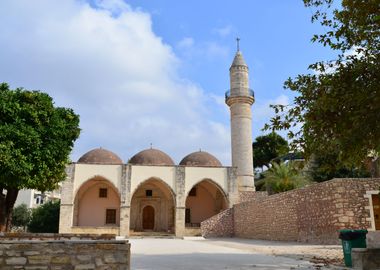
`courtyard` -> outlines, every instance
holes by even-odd
[[[131,247],[131,269],[138,270],[146,270],[150,269],[159,270],[164,269],[183,270],[198,269],[196,270],[229,269],[238,269],[242,270],[251,269],[346,269],[338,265],[342,265],[342,251],[340,246],[307,245],[293,242],[284,242],[266,241],[231,238],[225,238],[206,240],[202,238],[192,237],[183,239],[136,238],[130,239]]]

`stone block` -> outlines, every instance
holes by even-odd
[[[51,259],[51,264],[68,264],[72,261],[71,260],[70,256],[53,256]]]
[[[79,264],[81,265],[76,265],[74,269],[75,270],[90,270],[95,269],[95,264]]]
[[[27,261],[28,260],[24,257],[12,257],[5,259],[6,263],[6,265],[25,265]]]

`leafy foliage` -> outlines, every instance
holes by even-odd
[[[329,180],[335,178],[354,178],[369,177],[370,174],[366,167],[363,165],[359,167],[357,166],[351,166],[342,164],[337,161],[337,153],[331,153],[327,155],[319,156],[313,155],[310,160],[309,164],[309,168],[308,172],[312,179],[317,182],[321,182]]]
[[[341,10],[336,9],[329,13],[326,11],[332,8],[333,0],[304,0],[305,6],[319,8],[312,16],[312,21],[319,21],[328,31],[323,34],[314,36],[312,40],[339,52],[338,58],[327,62],[322,61],[308,66],[313,74],[299,75],[294,79],[289,78],[285,83],[285,88],[289,89],[298,93],[292,106],[274,105],[276,116],[263,129],[281,130],[288,130],[288,137],[293,140],[292,146],[296,149],[302,149],[308,158],[313,154],[323,157],[333,153],[337,153],[337,161],[347,166],[361,166],[363,161],[371,150],[380,151],[380,29],[379,1],[375,0],[343,1]],[[291,129],[301,125],[300,129],[296,132]]]
[[[23,227],[25,228],[28,224],[31,218],[31,210],[29,209],[28,208],[26,204],[21,204],[13,209],[12,218],[12,225],[18,227]]]
[[[35,233],[58,233],[59,225],[60,201],[52,202],[54,201],[50,201],[42,205],[32,211],[32,216],[28,228],[29,231]]]
[[[289,149],[287,141],[282,137],[273,131],[272,133],[262,136],[258,136],[255,140],[252,145],[253,149],[253,163],[255,168],[265,166],[269,167],[271,160],[287,153],[288,153]]]
[[[52,99],[48,94],[37,91],[30,91],[19,88],[12,91],[7,84],[3,83],[0,87],[0,231],[9,229],[10,217],[19,189],[36,189],[41,191],[52,190],[56,188],[57,184],[65,178],[65,167],[74,142],[78,137],[80,132],[79,125],[79,117],[70,109],[59,107],[55,107]]]
[[[269,194],[272,194],[286,191],[302,187],[311,182],[292,162],[286,163],[282,162],[280,163],[272,163],[270,168],[264,173],[264,179],[262,180],[265,184],[265,187]]]

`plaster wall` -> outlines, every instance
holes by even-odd
[[[221,168],[201,167],[185,167],[185,194],[187,195],[192,188],[194,186],[198,183],[206,179],[209,179],[216,183],[222,189],[225,194],[228,194],[228,175],[227,168]]]
[[[154,178],[159,179],[166,183],[174,192],[175,190],[175,166],[146,166],[132,165],[131,168],[131,194],[133,194],[136,190],[140,184],[149,179]]]
[[[74,197],[81,185],[87,181],[97,176],[103,177],[104,178],[111,182],[114,186],[120,190],[121,184],[122,165],[112,165],[90,164],[75,164],[75,168],[74,177],[75,181],[73,183],[73,192]]]
[[[111,187],[105,183],[97,182],[85,190],[79,199],[78,214],[78,226],[106,226],[106,209],[116,209],[116,224],[114,225],[119,225],[120,218],[119,213],[120,202],[118,194]],[[107,188],[107,193],[108,193],[106,198],[99,198],[99,188]]]
[[[216,196],[203,185],[197,185],[197,192],[196,196],[188,196],[186,202],[186,208],[191,209],[191,223],[200,223],[205,220],[217,214],[219,212],[216,208]]]
[[[15,207],[20,205],[22,204],[26,204],[28,208],[32,208],[33,204],[34,196],[34,190],[28,189],[23,189],[19,191],[16,202],[15,203]]]

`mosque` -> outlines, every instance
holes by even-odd
[[[231,122],[231,138],[232,166],[223,166],[217,158],[209,153],[202,151],[192,153],[184,157],[177,166],[169,155],[157,149],[147,149],[135,154],[126,165],[115,153],[101,148],[92,150],[84,154],[78,161],[71,164],[66,169],[67,177],[62,186],[59,233],[110,233],[126,237],[135,232],[160,232],[171,233],[178,237],[198,234],[201,222],[240,202],[242,195],[254,192],[254,182],[252,152],[252,118],[251,107],[254,102],[254,92],[249,88],[248,69],[239,47],[230,68],[230,90],[226,92],[225,101],[230,108]]]

